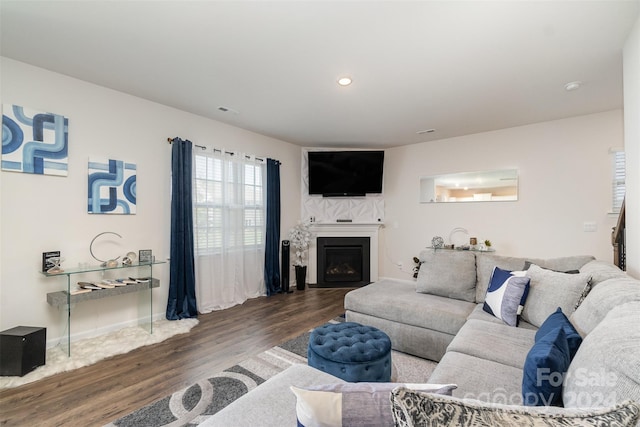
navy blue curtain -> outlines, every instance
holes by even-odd
[[[280,196],[280,162],[269,158],[267,161],[267,182],[266,189],[267,193],[266,202],[266,231],[265,262],[264,275],[267,293],[268,297],[281,291],[280,280],[279,246],[280,240],[280,219],[281,215]]]
[[[172,141],[172,183],[171,218],[170,279],[166,316],[167,320],[174,320],[197,317],[197,312],[195,288],[194,250],[192,204],[192,144],[189,140],[184,141],[175,137]]]

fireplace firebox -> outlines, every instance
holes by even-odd
[[[370,283],[370,237],[317,237],[317,282],[316,287],[360,287]]]

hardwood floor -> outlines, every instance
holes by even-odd
[[[343,297],[350,289],[345,288],[323,289],[314,288],[283,295],[253,299],[233,308],[199,316],[200,323],[187,334],[178,335],[160,343],[107,359],[93,365],[57,375],[29,384],[0,392],[0,426],[102,426],[141,407],[166,396],[187,386],[296,336],[343,313]]]

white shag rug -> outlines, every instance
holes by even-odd
[[[46,363],[22,377],[16,376],[0,376],[0,389],[16,387],[25,384],[59,373],[68,371],[93,364],[103,359],[120,354],[126,353],[140,347],[158,343],[176,335],[188,332],[200,322],[196,319],[184,319],[173,321],[163,319],[153,322],[153,334],[149,334],[146,330],[138,326],[131,326],[100,336],[71,343],[71,358],[58,346],[46,350]]]

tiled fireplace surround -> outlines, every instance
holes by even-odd
[[[370,223],[362,222],[353,222],[349,223],[311,223],[311,231],[313,236],[308,255],[308,274],[307,276],[309,284],[316,284],[318,281],[317,256],[317,237],[368,237],[370,240],[370,281],[374,282],[378,280],[378,236],[381,225],[382,226],[381,222]]]
[[[308,154],[309,148],[304,148],[301,154],[301,196],[302,200],[301,217],[306,220],[314,220],[311,225],[312,239],[308,254],[308,263],[307,280],[309,284],[317,284],[317,237],[370,237],[370,282],[378,281],[378,233],[384,222],[384,198],[382,194],[371,194],[364,197],[323,197],[319,195],[309,195],[308,188]],[[338,222],[338,219],[349,219],[353,222]],[[321,147],[313,150],[322,150]]]

